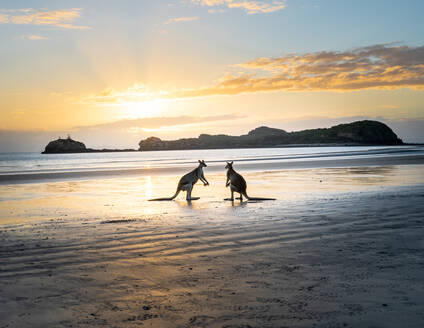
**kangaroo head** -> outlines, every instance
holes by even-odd
[[[229,162],[226,162],[225,170],[226,169],[232,169],[233,161]]]
[[[198,160],[199,163],[201,167],[207,167],[207,166],[204,160]]]

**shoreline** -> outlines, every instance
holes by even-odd
[[[351,158],[351,156],[344,156],[348,158],[342,158],[332,159],[329,157],[320,160],[284,159],[281,160],[273,158],[257,160],[245,160],[237,162],[237,167],[244,170],[281,170],[334,167],[347,167],[370,166],[393,165],[419,165],[424,164],[424,155],[392,156],[377,157],[367,158],[365,154],[363,158]],[[123,168],[88,171],[90,170],[59,172],[54,172],[10,174],[0,174],[0,185],[9,184],[31,183],[51,181],[73,180],[93,178],[105,178],[112,177],[164,175],[170,175],[181,174],[187,171],[189,165],[181,165],[177,167],[135,168],[121,169]],[[210,161],[208,165],[207,172],[219,172],[223,170],[221,161]],[[255,161],[255,163],[249,163],[249,161]]]

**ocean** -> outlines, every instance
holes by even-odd
[[[346,147],[298,147],[274,148],[222,149],[163,151],[102,153],[56,154],[45,155],[38,153],[0,153],[0,183],[28,182],[49,179],[59,180],[132,174],[150,175],[159,174],[172,174],[176,172],[182,172],[197,165],[197,159],[204,159],[210,168],[207,169],[214,171],[223,170],[226,161],[235,161],[235,167],[243,167],[250,170],[263,169],[297,168],[300,162],[304,166],[307,162],[315,164],[330,160],[351,160],[368,158],[373,159],[392,157],[405,157],[417,155],[424,155],[424,148],[419,146],[350,146]]]

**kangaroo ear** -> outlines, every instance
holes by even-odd
[[[232,166],[233,162],[233,161],[231,161],[230,163]]]
[[[199,163],[201,163],[201,160],[198,160]]]

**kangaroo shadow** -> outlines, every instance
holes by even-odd
[[[197,209],[201,209],[201,206],[198,205],[198,203],[194,202],[191,200],[175,200],[175,202],[178,206],[182,208]]]
[[[248,202],[246,201],[240,201],[239,199],[233,200],[229,199],[225,199],[223,200],[227,200],[229,203],[230,201],[231,207],[235,208],[239,208],[246,207]]]

